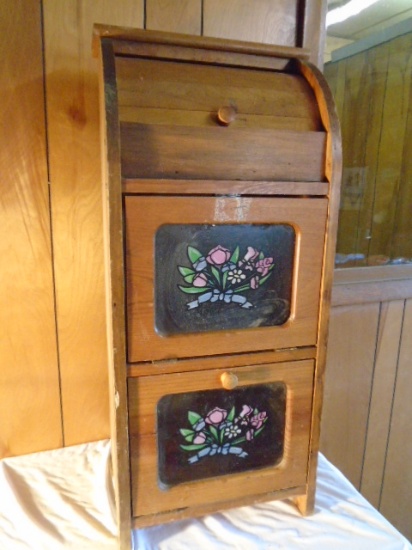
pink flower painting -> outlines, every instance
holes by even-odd
[[[229,250],[219,245],[210,250],[206,258],[207,262],[213,265],[217,266],[221,266],[228,262],[230,258],[231,254]]]
[[[272,274],[274,263],[273,257],[266,257],[265,253],[250,245],[245,246],[246,251],[240,260],[241,247],[237,245],[233,251],[219,243],[215,247],[204,253],[191,246],[187,247],[187,253],[191,266],[177,266],[179,271],[187,285],[177,285],[180,291],[187,294],[196,294],[197,298],[186,304],[189,310],[195,309],[206,303],[212,304],[216,303],[231,304],[247,309],[253,307],[253,303],[248,298],[247,293],[261,288]]]
[[[193,411],[188,411],[188,417],[190,428],[183,428],[179,430],[187,443],[179,446],[184,452],[192,453],[187,462],[193,464],[204,458],[219,455],[235,455],[241,458],[245,458],[249,455],[241,445],[247,442],[251,442],[262,433],[268,420],[267,411],[260,411],[245,403],[238,415],[235,406],[228,410],[217,407],[212,408],[203,416]]]

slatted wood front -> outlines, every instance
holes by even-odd
[[[211,65],[116,56],[116,75],[118,90],[119,117],[121,122],[121,147],[122,173],[125,178],[139,178],[257,180],[324,181],[325,149],[325,137],[313,93],[305,80],[299,74]],[[235,118],[229,127],[221,127],[217,115],[219,108],[229,106],[235,111]]]
[[[122,173],[125,178],[134,178],[138,176],[143,178],[196,179],[261,180],[322,181],[324,177],[325,141],[325,133],[308,132],[304,133],[224,128],[198,128],[175,126],[157,126],[123,124],[121,128],[122,152]]]

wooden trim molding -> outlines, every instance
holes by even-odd
[[[298,48],[286,46],[273,46],[275,45],[239,41],[208,37],[199,37],[176,33],[167,33],[160,31],[150,31],[150,43],[160,46],[181,46],[188,48],[226,52],[240,53],[241,54],[263,56],[307,60],[310,56],[310,51],[305,48]],[[94,37],[93,46],[97,55],[98,50],[98,43],[100,38],[111,38],[113,41],[115,54],[119,53],[116,48],[117,44],[120,48],[122,42],[129,42],[129,48],[132,48],[135,55],[141,50],[141,44],[148,41],[148,36],[147,31],[138,29],[95,24],[94,29]],[[136,43],[134,48],[132,43]],[[131,49],[129,53],[133,53]]]
[[[412,265],[402,265],[398,266],[387,266],[339,269],[335,271],[335,281],[332,292],[332,306],[341,306],[397,300],[403,300],[412,298]]]

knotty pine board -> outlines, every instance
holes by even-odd
[[[101,172],[98,101],[97,61],[92,59],[91,42],[93,23],[98,22],[143,27],[143,2],[138,0],[86,2],[68,2],[64,0],[44,0],[44,24],[50,176],[51,180],[51,204],[54,245],[55,275],[61,378],[62,407],[66,446],[109,436],[109,418],[103,245]]]
[[[0,65],[1,95],[0,125],[3,130],[0,139],[1,190],[0,209],[0,304],[0,322],[1,332],[0,345],[1,367],[0,402],[0,457],[17,455],[59,447],[63,442],[61,422],[53,285],[44,110],[40,3],[34,0],[4,0],[0,5],[0,46],[3,61]]]

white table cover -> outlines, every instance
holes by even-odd
[[[296,549],[309,550],[412,550],[412,545],[361,496],[340,472],[321,455],[319,460],[316,511],[313,516],[302,518],[293,505],[286,501],[277,501],[244,507],[212,515],[134,531],[132,537],[134,548],[140,550],[227,550],[231,549],[248,550]],[[61,449],[0,460],[0,550],[58,550],[62,549],[87,550],[117,549],[116,530],[110,469],[110,442],[107,440]]]

